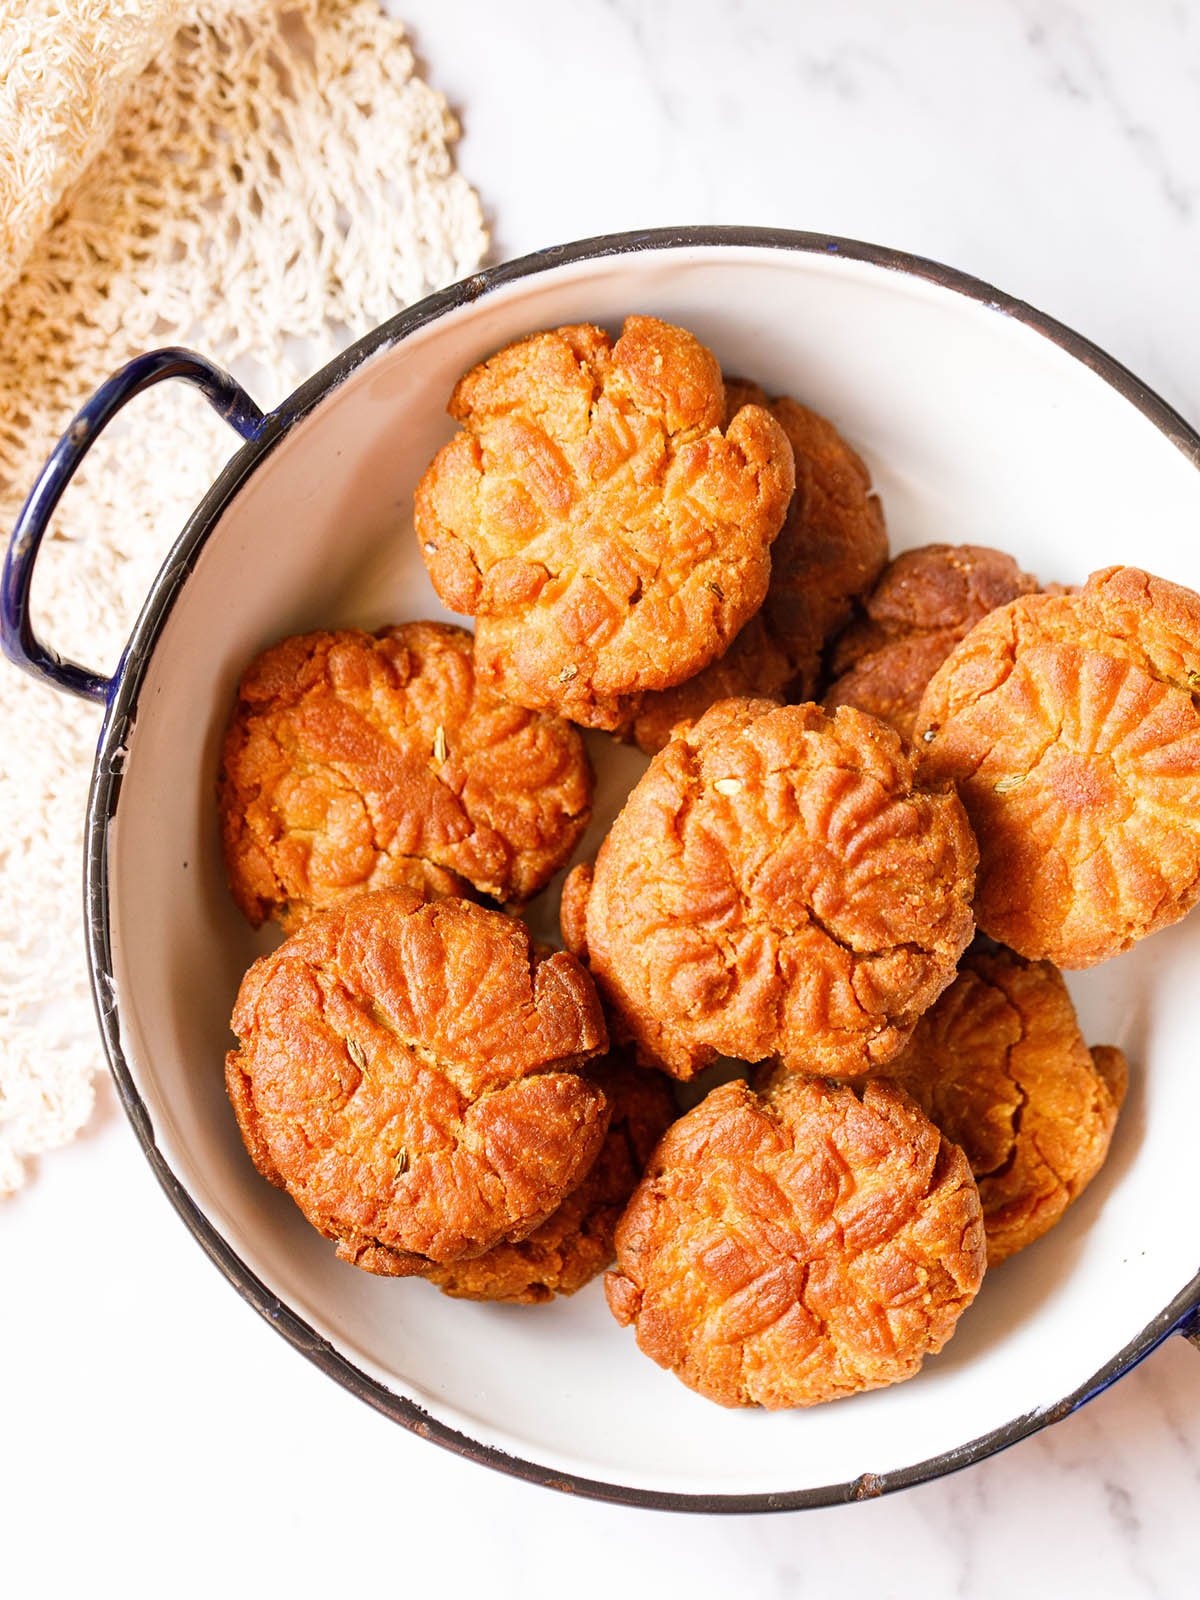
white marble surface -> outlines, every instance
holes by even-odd
[[[242,1594],[267,1584],[289,1593],[648,1594],[875,1597],[946,1595],[1192,1596],[1198,1587],[1194,1510],[1200,1485],[1200,1357],[1177,1338],[1083,1411],[978,1468],[873,1504],[768,1518],[681,1518],[573,1501],[481,1471],[412,1438],[349,1398],[287,1349],[208,1265],[161,1197],[107,1088],[94,1127],[76,1147],[45,1160],[30,1190],[0,1208],[0,1592],[17,1597],[105,1591],[118,1578],[125,1594]],[[751,222],[829,231],[914,250],[979,274],[1079,328],[1124,361],[1195,423],[1200,420],[1200,9],[1192,0],[895,4],[893,0],[787,4],[782,0],[509,0],[393,0],[410,22],[428,74],[463,112],[462,166],[484,196],[500,257],[602,230],[688,221]],[[1163,1206],[1187,1204],[1186,1174],[1163,1174]]]

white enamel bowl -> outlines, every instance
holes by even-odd
[[[1194,1011],[1200,914],[1070,983],[1088,1041],[1119,1043],[1132,1060],[1132,1085],[1106,1168],[1052,1234],[990,1275],[952,1342],[913,1382],[813,1410],[783,1414],[721,1411],[644,1359],[606,1311],[600,1284],[545,1308],[503,1308],[451,1302],[421,1282],[381,1280],[339,1263],[286,1197],[261,1181],[245,1155],[222,1087],[228,1016],[242,970],[264,943],[244,927],[223,883],[212,801],[218,741],[238,675],[255,652],[286,633],[322,626],[442,616],[411,534],[411,492],[450,427],[442,409],[455,379],[476,360],[531,330],[583,319],[617,327],[628,312],[650,312],[688,326],[715,350],[725,370],[814,403],[862,450],[883,500],[894,549],[934,540],[994,543],[1046,580],[1072,580],[1122,560],[1200,588],[1200,440],[1141,384],[1081,338],[981,284],[934,265],[844,241],[742,230],[685,230],[586,242],[495,270],[404,313],[310,383],[253,433],[189,523],[140,619],[110,698],[92,797],[89,836],[90,951],[102,1023],[118,1084],[149,1158],[193,1233],[243,1295],[337,1380],[411,1429],[505,1471],[612,1500],[695,1509],[780,1509],[866,1496],[964,1465],[1061,1416],[1130,1365],[1196,1308],[1198,1237],[1186,1196],[1200,1114]],[[605,778],[599,822],[609,820],[641,762],[598,738],[592,752]]]

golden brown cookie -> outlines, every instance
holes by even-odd
[[[912,1377],[926,1355],[941,1350],[978,1290],[986,1262],[980,1199],[962,1151],[945,1139],[912,1101],[889,1083],[870,1083],[857,1090],[820,1080],[768,1074],[762,1095],[736,1081],[714,1090],[664,1135],[617,1230],[617,1267],[605,1279],[609,1306],[621,1325],[634,1324],[640,1349],[690,1387],[721,1405],[778,1408],[813,1405]]]
[[[1082,1039],[1071,1000],[1060,972],[1048,962],[1031,963],[1000,947],[969,952],[954,983],[918,1023],[908,1047],[889,1067],[889,1077],[913,1097],[949,1139],[963,1148],[978,1184],[986,1229],[989,1266],[994,1266],[1045,1233],[1094,1177],[1106,1157],[1125,1089],[1126,1071],[1122,1052],[1106,1045],[1089,1052]]]
[[[1036,579],[1021,571],[1011,557],[993,548],[970,545],[932,544],[904,552],[889,564],[863,605],[864,615],[841,634],[830,659],[833,680],[822,701],[828,710],[848,704],[888,722],[906,740],[911,739],[919,703],[926,684],[957,643],[984,616],[992,610],[1037,589]]]
[[[773,580],[764,607],[764,617],[775,638],[784,641],[795,670],[787,692],[808,699],[815,691],[824,643],[849,618],[854,598],[867,590],[887,561],[888,543],[883,513],[865,465],[828,420],[789,397],[773,401],[771,411],[792,444],[798,462],[791,532],[773,566]]]
[[[716,358],[687,331],[648,317],[632,316],[615,345],[601,328],[582,324],[544,332],[507,347],[459,380],[448,409],[463,428],[436,456],[415,492],[416,529],[434,586],[448,607],[477,617],[476,664],[483,680],[521,705],[555,709],[585,725],[612,729],[622,720],[619,697],[678,684],[716,659],[762,603],[770,573],[770,547],[781,526],[794,483],[792,451],[780,427],[761,406],[744,406],[724,429],[724,390]]]
[[[851,709],[829,717],[812,704],[784,708],[763,700],[726,700],[684,729],[655,757],[618,816],[591,869],[577,867],[564,890],[562,924],[567,945],[585,956],[620,1038],[634,1042],[641,1061],[685,1080],[723,1055],[754,1062],[777,1056],[793,1071],[850,1078],[877,1072],[903,1047],[918,1017],[947,985],[974,930],[970,907],[977,849],[954,792],[913,785],[913,763],[894,731]]]
[[[667,1081],[658,1074],[613,1060],[588,1066],[588,1076],[602,1087],[612,1114],[603,1147],[583,1181],[535,1231],[518,1243],[501,1243],[471,1260],[429,1269],[424,1275],[449,1295],[462,1298],[532,1304],[573,1293],[597,1276],[613,1260],[615,1228],[658,1140],[678,1114]]]
[[[674,688],[640,696],[622,730],[647,754],[657,753],[680,722],[696,719],[716,700],[738,695],[808,700],[815,692],[824,641],[846,622],[853,603],[877,578],[887,558],[888,545],[883,513],[865,465],[827,419],[785,396],[769,404],[794,450],[796,486],[784,525],[771,551],[771,579],[762,609],[743,628],[723,656],[694,677]],[[762,390],[741,380],[726,379],[727,416],[744,404],[768,404]]]
[[[291,932],[311,914],[361,890],[407,885],[437,894],[481,893],[516,903],[533,896],[567,859],[589,820],[593,777],[579,732],[557,717],[535,713],[504,700],[476,681],[471,634],[440,623],[415,621],[372,635],[353,629],[289,637],[257,658],[243,677],[223,748],[219,800],[227,874],[238,906],[255,926],[272,916]]]
[[[408,889],[363,894],[311,919],[274,953],[255,962],[243,980],[231,1022],[241,1047],[227,1056],[226,1084],[247,1148],[263,1176],[285,1190],[343,1259],[380,1274],[403,1276],[479,1254],[504,1239],[522,1239],[539,1226],[582,1181],[603,1144],[609,1116],[604,1092],[579,1069],[608,1045],[604,1022],[592,984],[575,959],[562,952],[541,958],[520,921],[460,899],[427,902]]]
[[[1031,959],[1047,959],[1065,968],[1090,967],[1184,916],[1200,894],[1200,595],[1134,568],[1115,567],[1093,574],[1078,595],[1026,596],[984,618],[960,643],[931,681],[922,700],[915,739],[923,778],[956,783],[978,837],[981,856],[975,904],[981,930]]]

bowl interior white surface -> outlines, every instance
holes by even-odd
[[[894,549],[934,540],[995,543],[1046,580],[1080,581],[1092,569],[1123,560],[1200,588],[1200,473],[1139,411],[1092,371],[1027,325],[943,287],[858,261],[764,249],[707,247],[619,256],[560,268],[498,288],[373,356],[272,451],[226,509],[165,625],[143,683],[110,844],[109,887],[122,1047],[169,1165],[229,1245],[271,1289],[353,1363],[470,1437],[556,1472],[678,1494],[787,1494],[904,1468],[960,1446],[1073,1392],[1137,1335],[1197,1273],[1194,1223],[1177,1195],[1178,1174],[1191,1171],[1200,1102],[1189,985],[1200,951],[1200,917],[1191,918],[1109,965],[1069,980],[1089,1042],[1117,1042],[1131,1055],[1132,1085],[1107,1168],[1051,1235],[991,1275],[947,1350],[910,1383],[810,1411],[781,1414],[721,1411],[651,1364],[607,1313],[599,1284],[550,1307],[504,1308],[452,1302],[421,1282],[376,1279],[338,1262],[285,1196],[259,1179],[244,1152],[222,1087],[228,1016],[243,968],[271,941],[246,929],[224,887],[212,800],[218,743],[238,675],[254,653],[283,635],[312,627],[442,616],[411,533],[411,491],[450,427],[442,409],[455,379],[473,362],[519,334],[563,322],[593,319],[616,329],[627,312],[651,312],[686,324],[714,348],[725,369],[808,401],[830,416],[864,454],[883,499]],[[581,855],[592,851],[641,761],[597,737],[605,800]]]

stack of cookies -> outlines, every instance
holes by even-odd
[[[863,463],[825,418],[721,373],[716,357],[685,329],[633,315],[616,341],[590,324],[560,328],[512,344],[464,376],[449,400],[459,431],[430,464],[416,492],[416,534],[437,593],[475,632],[432,622],[288,638],[248,667],[225,738],[219,802],[231,890],[251,923],[276,919],[290,937],[248,971],[237,1000],[226,1084],[250,1156],[350,1263],[380,1274],[423,1277],[450,1295],[531,1303],[574,1291],[605,1269],[608,1306],[650,1357],[721,1405],[804,1406],[908,1378],[945,1343],[991,1268],[1049,1230],[1104,1163],[1126,1083],[1121,1051],[1084,1043],[1060,969],[1094,965],[1183,916],[1200,894],[1200,596],[1129,567],[1094,573],[1079,590],[1041,586],[999,550],[936,543],[889,560],[884,518]],[[579,727],[637,744],[651,759],[592,861],[575,863],[561,895],[562,950],[537,946],[520,914],[574,856],[590,816],[593,776]]]

